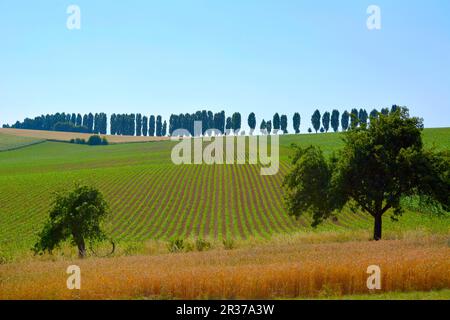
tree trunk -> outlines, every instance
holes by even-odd
[[[83,238],[82,238],[77,241],[77,245],[78,249],[79,257],[81,259],[85,258],[86,254],[86,250],[85,243]]]
[[[374,234],[374,240],[377,241],[381,240],[382,238],[382,214],[377,214],[375,217]]]

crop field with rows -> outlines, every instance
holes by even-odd
[[[35,241],[38,232],[47,218],[53,192],[66,188],[71,188],[77,181],[96,186],[103,192],[110,206],[111,217],[107,228],[114,238],[122,242],[156,239],[166,240],[176,238],[232,239],[241,240],[252,238],[266,239],[278,234],[346,230],[370,230],[374,222],[365,214],[346,211],[336,219],[327,222],[316,230],[312,230],[309,218],[305,216],[298,220],[287,215],[283,205],[282,179],[289,168],[290,144],[295,143],[302,145],[316,144],[329,154],[343,146],[341,134],[280,136],[280,172],[273,176],[261,176],[259,165],[173,165],[170,156],[175,142],[168,141],[122,144],[95,147],[56,142],[46,142],[7,152],[0,152],[0,249],[21,252],[29,251]],[[450,223],[448,218],[419,213],[411,209],[396,223],[390,221],[389,216],[385,217],[385,230],[408,230],[422,228],[448,234]],[[450,150],[450,129],[429,129],[424,132],[426,146]]]

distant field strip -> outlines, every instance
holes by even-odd
[[[41,143],[45,141],[46,140],[33,138],[25,137],[21,137],[4,134],[0,133],[0,152],[14,150],[26,147],[32,145]]]
[[[88,140],[92,134],[86,133],[63,132],[42,130],[15,129],[9,128],[0,128],[0,135],[5,134],[19,138],[30,138],[43,141],[47,140],[52,141],[69,141],[78,138]],[[140,142],[159,141],[168,140],[168,137],[144,136],[130,136],[108,135],[100,135],[107,138],[110,143],[125,143]]]
[[[174,165],[169,158],[173,142],[110,145],[103,147],[94,147],[48,142],[9,152],[0,153],[0,247],[13,245],[29,249],[48,214],[53,192],[70,187],[78,181],[96,186],[103,192],[110,206],[111,216],[110,223],[107,227],[114,238],[126,241],[142,241],[150,239],[193,238],[230,239],[267,238],[273,235],[291,233],[310,229],[311,218],[304,216],[297,220],[287,215],[283,205],[282,179],[289,169],[288,157],[289,151],[288,146],[293,142],[317,144],[329,153],[340,146],[339,135],[324,135],[281,136],[281,160],[279,174],[272,176],[261,176],[259,165]],[[371,229],[373,223],[370,217],[361,213],[353,213],[348,210],[339,215],[339,220],[331,220],[321,226],[319,230]],[[439,224],[441,229],[448,229],[448,219],[441,224],[429,219],[424,215],[407,213],[399,225],[414,229],[418,226],[435,226]],[[449,149],[450,129],[427,131],[426,140],[429,145],[436,144],[438,148]],[[387,216],[384,223],[387,229],[397,227]]]

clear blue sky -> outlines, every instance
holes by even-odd
[[[171,113],[190,112],[205,108],[215,111],[241,111],[245,124],[248,112],[255,111],[259,123],[263,117],[269,120],[275,110],[289,115],[289,127],[293,112],[301,112],[303,133],[310,125],[310,117],[315,108],[322,110],[360,108],[386,107],[393,104],[408,105],[412,114],[424,117],[426,127],[450,126],[450,0],[415,1],[397,0],[350,1],[224,0],[160,0],[156,1],[56,0],[27,1],[21,0],[1,0],[0,5],[0,125],[47,113],[62,112],[90,112],[160,114],[167,118]],[[367,8],[371,3],[381,7],[382,30],[370,31],[366,28]],[[66,28],[67,8],[72,3],[81,8],[81,30],[70,31]]]

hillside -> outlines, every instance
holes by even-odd
[[[24,137],[6,134],[0,132],[0,152],[13,150],[25,147],[39,143],[40,143],[46,140],[29,137]]]
[[[109,229],[115,238],[124,241],[143,241],[151,239],[161,239],[197,237],[216,239],[232,239],[268,238],[272,235],[311,231],[309,218],[302,218],[298,221],[288,216],[284,210],[281,184],[284,174],[288,169],[289,146],[293,143],[318,145],[329,153],[342,146],[341,135],[331,133],[312,135],[289,135],[280,137],[281,170],[276,176],[261,176],[257,165],[192,165],[176,166],[171,162],[170,155],[174,142],[164,141],[155,143],[123,144],[95,147],[55,142],[47,142],[12,151],[0,153],[0,247],[19,252],[28,251],[47,216],[52,192],[73,186],[74,181],[80,181],[97,186],[105,195],[111,207],[111,222]],[[421,229],[447,233],[450,228],[450,221],[446,218],[435,218],[427,214],[409,212],[397,223],[390,222],[389,216],[385,216],[385,231]],[[345,211],[337,221],[330,221],[319,227],[319,231],[371,230],[373,221],[366,215]],[[427,129],[424,133],[424,140],[427,146],[434,146],[439,149],[450,149],[450,129]]]

